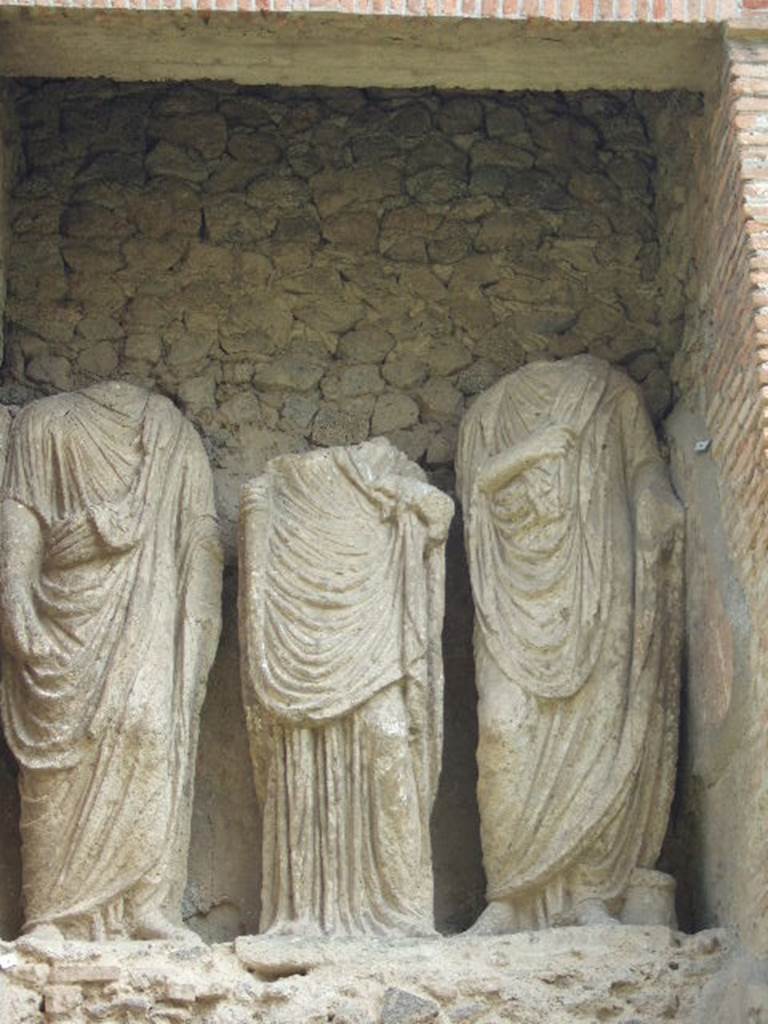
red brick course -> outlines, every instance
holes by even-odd
[[[702,365],[701,385],[713,443],[712,449],[727,494],[726,507],[734,555],[745,568],[768,543],[768,517],[765,506],[768,495],[768,44],[757,40],[727,42],[727,60],[719,94],[709,121],[706,144],[697,169],[698,191],[703,200],[693,252],[712,316],[712,347]]]
[[[0,0],[0,6],[65,7],[79,9],[220,11],[225,12],[313,12],[422,17],[446,17],[515,20],[542,19],[557,22],[584,22],[689,23],[718,22],[768,11],[768,0]]]

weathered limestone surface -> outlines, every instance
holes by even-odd
[[[220,630],[221,559],[210,469],[196,431],[166,398],[125,383],[109,382],[31,403],[12,421],[0,509],[0,625],[4,654],[2,708],[5,736],[20,766],[22,854],[25,927],[28,932],[99,940],[120,935],[151,939],[175,936],[186,866],[199,713]]]
[[[497,933],[569,923],[589,923],[620,914],[625,898],[634,914],[636,898],[628,889],[654,880],[650,874],[632,878],[636,868],[653,869],[661,849],[674,790],[682,618],[682,508],[673,493],[640,393],[626,375],[588,355],[552,363],[533,363],[503,379],[477,400],[461,425],[457,471],[476,609],[475,652],[479,699],[478,792],[489,906],[475,927],[479,933]]]
[[[263,804],[263,834],[261,931],[273,936],[433,935],[432,855],[429,828],[442,759],[443,713],[442,633],[445,583],[445,544],[453,512],[452,499],[426,482],[425,472],[383,438],[348,448],[333,448],[272,459],[261,477],[244,485],[241,502],[240,585],[240,632],[243,691],[257,788]]]
[[[714,930],[690,937],[662,928],[584,927],[488,939],[466,937],[444,940],[319,943],[253,937],[207,948],[190,948],[156,943],[110,944],[97,948],[71,944],[57,947],[25,939],[1,946],[0,1009],[5,1024],[90,1024],[94,1021],[134,1024],[140,1021],[186,1024],[296,1024],[323,1024],[329,1020],[342,1024],[491,1024],[509,1020],[517,1024],[580,1024],[605,1020],[649,1024],[710,1024],[714,1021],[738,1021],[736,1016],[705,1016],[710,1008],[760,1005],[758,986],[722,993],[725,981],[714,977],[719,968],[731,965],[726,934]]]

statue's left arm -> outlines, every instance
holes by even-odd
[[[396,496],[395,515],[413,513],[423,522],[427,529],[427,542],[429,547],[438,546],[445,543],[454,511],[454,505],[452,499],[438,488],[421,480],[408,476],[399,475],[383,478],[379,485],[381,490]]]
[[[201,689],[200,700],[204,694],[204,684],[215,655],[221,628],[221,607],[223,558],[215,509],[211,469],[203,447],[193,428],[189,427],[180,513],[182,525],[183,592],[181,596],[185,621],[186,644],[192,670]]]
[[[631,385],[622,399],[622,433],[624,445],[627,479],[633,511],[636,536],[639,543],[665,547],[673,541],[682,527],[683,513],[681,504],[673,491],[667,467],[661,456],[653,427],[637,388]]]

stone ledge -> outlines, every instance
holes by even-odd
[[[138,11],[0,5],[0,74],[9,77],[108,77],[122,81],[205,79],[229,80],[242,84],[354,86],[393,88],[429,86],[469,89],[708,89],[716,80],[723,42],[718,22],[612,22],[391,16],[381,17],[339,13],[218,13],[213,17],[194,11]]]
[[[49,943],[28,939],[2,944],[2,963],[10,964],[0,977],[0,1018],[4,1024],[89,1024],[92,1020],[120,1024],[142,1020],[224,1024],[312,1022],[343,1024],[493,1024],[506,1019],[522,1024],[571,1024],[592,1021],[695,1024],[700,992],[721,968],[729,952],[726,933],[711,930],[690,937],[663,927],[602,926],[564,929],[491,938],[464,936],[427,940],[313,941],[253,936],[210,947],[167,943]]]

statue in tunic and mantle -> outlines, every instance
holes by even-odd
[[[473,404],[461,427],[457,468],[476,613],[474,646],[479,697],[478,793],[488,906],[474,928],[480,934],[610,920],[618,912],[636,869],[653,869],[664,837],[673,790],[676,757],[681,616],[682,516],[638,389],[624,374],[592,356],[579,356],[565,361],[533,363],[501,380]]]
[[[243,488],[241,509],[240,626],[243,689],[257,784],[263,803],[262,931],[286,936],[433,935],[433,894],[429,822],[441,761],[443,683],[441,645],[444,598],[444,546],[454,506],[450,498],[427,483],[420,469],[384,439],[346,448],[332,448],[272,459],[263,475]]]
[[[0,510],[0,620],[4,651],[2,710],[7,739],[20,765],[22,853],[25,931],[40,935],[98,939],[111,937],[174,938],[184,935],[175,908],[167,909],[169,892],[185,869],[199,712],[220,629],[221,557],[209,465],[196,431],[167,399],[125,383],[111,382],[34,402],[18,414],[11,432]]]

